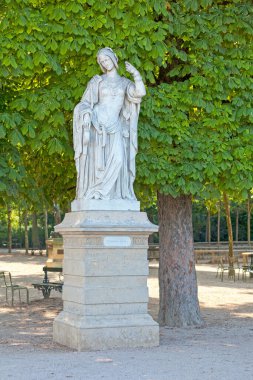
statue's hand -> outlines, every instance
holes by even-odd
[[[125,64],[126,70],[131,74],[135,76],[135,75],[139,75],[139,72],[138,71],[133,65],[126,61]]]
[[[86,128],[90,128],[91,123],[91,119],[89,113],[86,113],[83,117],[83,126]]]

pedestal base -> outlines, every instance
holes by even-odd
[[[64,276],[63,299],[64,303],[63,310],[56,318],[54,322],[54,340],[59,343],[81,351],[107,349],[118,347],[150,347],[159,345],[159,327],[147,312],[148,294],[147,284],[148,266],[147,256],[148,238],[150,233],[157,230],[157,226],[152,225],[147,218],[146,213],[135,211],[82,211],[67,213],[62,224],[58,225],[55,229],[63,235],[64,245],[64,259],[63,268]]]
[[[61,344],[80,351],[91,350],[99,350],[116,348],[141,347],[150,347],[159,345],[159,326],[152,319],[149,315],[130,315],[122,317],[113,316],[111,317],[99,317],[92,316],[88,317],[74,316],[73,314],[62,311],[54,321],[54,340]]]

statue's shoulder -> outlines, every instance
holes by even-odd
[[[127,78],[122,76],[121,78],[123,83],[126,87],[131,83],[133,82],[131,80]]]
[[[89,82],[89,84],[96,84],[102,81],[102,76],[98,75],[95,75],[94,78],[93,76]]]
[[[95,75],[95,76],[91,78],[87,84],[86,90],[87,89],[89,89],[93,87],[98,85],[102,80],[102,77],[99,75]]]

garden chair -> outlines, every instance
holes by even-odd
[[[243,257],[242,268],[241,266],[242,272],[242,280],[245,281],[246,281],[246,276],[248,272],[250,275],[250,269],[251,269],[249,264],[248,261],[248,257],[246,256],[241,256]]]
[[[6,300],[7,298],[7,290],[5,282],[5,273],[4,271],[0,271],[0,288],[5,288],[6,292]]]
[[[233,262],[233,266],[231,266],[227,259],[226,259],[222,257],[219,262],[218,265],[216,275],[216,277],[220,276],[222,282],[224,277],[224,272],[228,271],[228,278],[231,278],[235,280],[236,275],[235,270],[238,269],[238,280],[239,278],[240,268],[238,260],[238,258],[234,258]]]
[[[220,258],[218,262],[217,272],[216,273],[216,277],[221,276],[222,270],[223,272],[223,268],[224,262],[223,264],[224,259],[222,258]]]
[[[19,293],[19,300],[21,304],[21,290],[25,290],[26,292],[27,305],[28,303],[29,305],[29,291],[27,287],[21,285],[13,284],[12,279],[11,273],[6,271],[4,272],[0,272],[0,277],[1,287],[5,287],[6,293],[6,301],[8,304],[8,291],[10,288],[11,292],[11,296],[12,302],[11,300],[12,307],[14,303],[14,294],[17,289]]]

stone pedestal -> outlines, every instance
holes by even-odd
[[[50,268],[55,267],[60,268],[58,267],[62,267],[63,259],[64,256],[63,241],[62,237],[54,238],[56,237],[46,240],[47,250],[47,254],[48,258],[46,262],[46,266]]]
[[[149,234],[157,231],[157,227],[149,222],[145,213],[137,211],[87,211],[69,212],[62,223],[54,229],[62,234],[64,242],[64,262],[63,266],[64,276],[63,298],[64,304],[63,311],[55,318],[53,331],[54,341],[78,350],[96,350],[120,347],[150,347],[159,345],[159,329],[158,325],[147,312],[148,294],[147,283],[148,270],[147,251]]]

